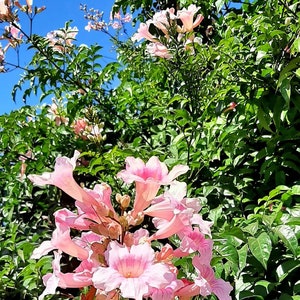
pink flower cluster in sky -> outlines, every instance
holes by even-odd
[[[130,23],[132,20],[132,15],[128,13],[124,14],[123,16],[120,12],[114,13],[110,12],[110,18],[109,22],[106,22],[103,18],[103,12],[96,11],[92,9],[93,10],[89,10],[84,6],[82,6],[81,9],[86,12],[85,19],[89,20],[87,25],[85,26],[85,30],[90,31],[90,30],[103,31],[107,31],[108,28],[111,27],[116,30],[119,30],[123,28],[125,23]]]
[[[4,47],[0,43],[0,72],[6,72],[5,63],[5,55],[9,48],[15,48],[20,45],[23,41],[24,35],[22,32],[21,25],[17,22],[19,21],[18,12],[20,11],[29,15],[33,18],[33,15],[37,14],[43,11],[45,7],[35,8],[34,13],[32,8],[33,6],[33,0],[25,0],[26,4],[21,5],[19,1],[0,0],[0,23],[5,22],[9,25],[5,26],[3,34],[0,36],[0,40],[8,42]]]
[[[23,41],[23,35],[20,30],[20,24],[16,23],[12,24],[11,22],[8,26],[5,26],[4,32],[1,37],[0,35],[0,40],[5,40],[7,43],[4,49],[0,43],[0,72],[4,72],[6,71],[4,66],[5,62],[5,55],[9,48],[15,48],[20,45]]]
[[[145,39],[151,42],[147,46],[147,52],[152,56],[158,56],[166,59],[170,59],[173,57],[172,52],[172,43],[175,39],[179,44],[183,44],[184,50],[193,50],[191,44],[196,43],[201,43],[201,39],[195,36],[194,29],[199,26],[204,18],[201,14],[196,15],[200,8],[193,4],[191,4],[187,9],[177,10],[175,15],[175,8],[170,8],[155,13],[152,19],[148,20],[146,23],[141,23],[139,27],[138,32],[133,35],[132,40],[135,41],[139,41]],[[155,32],[158,34],[152,34],[150,31],[150,25],[154,25],[156,29]],[[176,36],[174,36],[174,32],[176,32]]]
[[[79,288],[88,287],[89,293],[100,299],[119,299],[128,298],[140,300],[150,298],[155,300],[188,299],[197,295],[207,296],[213,293],[221,300],[229,300],[232,287],[222,279],[217,279],[211,265],[213,243],[210,230],[212,223],[204,220],[199,213],[201,206],[197,198],[186,198],[187,190],[187,183],[176,181],[177,177],[187,172],[189,168],[183,165],[177,165],[171,170],[156,157],[152,157],[145,163],[139,158],[130,157],[126,158],[126,168],[118,173],[117,177],[127,184],[135,183],[134,199],[131,204],[130,196],[117,194],[116,198],[117,202],[114,206],[111,198],[112,190],[106,183],[96,184],[93,189],[82,188],[73,178],[73,171],[80,153],[76,150],[72,158],[62,157],[57,158],[54,171],[27,177],[38,186],[53,185],[61,189],[75,200],[76,213],[65,208],[55,211],[55,228],[50,241],[45,241],[32,253],[32,258],[38,259],[53,250],[54,255],[53,272],[45,275],[43,281],[46,288],[39,298],[41,300],[48,294],[54,294],[57,288]],[[184,257],[190,257],[195,273],[186,278],[179,274],[180,266],[174,266],[174,260]],[[78,259],[78,267],[68,273],[62,273],[60,265],[62,253]],[[142,225],[147,225],[146,220],[151,217],[155,230],[149,231]],[[161,241],[176,236],[178,240],[178,245]],[[153,248],[153,242],[160,243],[160,247]],[[170,186],[161,192],[161,186]]]

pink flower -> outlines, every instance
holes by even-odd
[[[110,13],[110,20],[117,19],[117,20],[121,20],[121,14],[119,10],[119,12],[115,12],[114,15],[112,11]]]
[[[93,282],[95,287],[108,292],[120,288],[121,296],[125,298],[133,298],[137,300],[142,300],[144,295],[148,294],[152,288],[160,289],[168,286],[176,279],[173,273],[169,269],[168,267],[161,263],[154,263],[154,251],[148,243],[137,245],[132,245],[130,249],[114,241],[111,241],[105,255],[108,267],[99,267],[97,271],[93,274]]]
[[[200,258],[202,262],[202,264],[208,264],[209,266],[212,257],[212,253],[213,241],[210,239],[205,239],[205,237],[199,230],[197,227],[192,229],[183,231],[178,233],[177,234],[181,240],[181,242],[179,248],[175,249],[173,254],[175,255],[173,256],[179,257],[186,256],[196,251],[197,251],[201,254]]]
[[[91,21],[87,22],[89,23],[84,27],[85,31],[86,29],[89,33],[91,29],[94,29],[94,27]]]
[[[173,8],[169,8],[166,10],[160,11],[155,13],[152,19],[151,23],[152,23],[159,29],[168,37],[169,33],[169,27],[171,26],[171,22],[175,19],[176,19],[175,13],[175,9]]]
[[[11,10],[11,3],[10,1],[0,0],[0,19],[1,21],[12,22],[15,18]]]
[[[156,288],[151,288],[150,291],[149,296],[150,296],[152,300],[171,300],[175,299],[174,295],[176,290],[177,290],[183,286],[183,284],[181,280],[174,280],[171,284],[163,288],[158,289]]]
[[[198,276],[195,280],[195,284],[199,286],[200,288],[200,294],[203,296],[209,295],[209,294],[213,293],[221,300],[230,300],[231,298],[229,295],[232,289],[233,289],[231,285],[227,282],[226,282],[222,279],[216,279],[215,276],[214,272],[211,266],[204,264],[202,264],[201,259],[198,255],[193,258],[193,264],[197,270]]]
[[[115,219],[119,218],[118,217],[116,212],[115,211],[111,202],[111,195],[112,191],[110,186],[109,185],[105,183],[100,183],[102,184],[97,184],[95,185],[93,190],[88,190],[88,192],[98,203],[98,207],[101,206],[103,207],[103,211],[100,215],[103,216],[109,215]],[[95,212],[99,214],[99,210]],[[105,214],[105,211],[107,211],[107,214]]]
[[[18,46],[21,42],[22,44],[23,33],[22,35],[19,28],[21,27],[18,23],[14,23],[16,24],[15,26],[11,24],[10,25],[5,27],[5,33],[3,37],[1,38],[4,38],[8,40],[9,42],[8,46],[14,47]]]
[[[82,134],[86,129],[88,125],[87,120],[83,119],[79,119],[75,120],[73,125],[72,126],[75,134],[78,135],[82,135]]]
[[[52,263],[53,274],[49,273],[44,276],[43,277],[43,282],[46,287],[42,294],[40,295],[38,299],[40,300],[44,299],[45,296],[51,294],[55,294],[56,288],[58,287],[59,279],[56,275],[57,274],[60,272],[60,264],[61,254],[57,253],[59,252],[54,252],[54,255],[55,257]]]
[[[26,0],[26,3],[28,8],[28,12],[31,13],[32,11],[33,0]]]
[[[81,245],[79,245],[72,240],[70,236],[70,228],[63,219],[60,219],[61,216],[65,217],[58,211],[54,214],[55,218],[56,228],[53,233],[51,241],[44,241],[39,247],[34,250],[31,258],[38,259],[42,256],[55,249],[60,250],[74,257],[76,257],[82,260],[88,258],[88,251]]]
[[[147,241],[149,237],[149,232],[145,229],[141,228],[132,233],[127,231],[124,237],[124,243],[127,247],[131,247],[132,245],[136,245],[141,244]]]
[[[149,32],[149,27],[150,23],[148,21],[147,24],[143,23],[141,23],[138,29],[138,32],[133,35],[131,39],[133,41],[139,41],[144,38],[150,41],[154,42],[158,41],[156,40],[158,39]]]
[[[117,21],[114,21],[111,26],[112,26],[113,29],[118,30],[122,28],[123,27],[121,23]]]
[[[136,193],[132,215],[134,219],[141,211],[148,207],[156,195],[161,185],[168,185],[178,176],[187,172],[189,168],[187,166],[179,165],[175,166],[169,173],[167,167],[164,163],[160,162],[157,157],[153,156],[149,160],[146,164],[139,158],[129,157],[126,158],[126,170],[120,171],[117,175],[117,177],[122,179],[126,183],[131,183],[134,181],[136,185]]]
[[[99,31],[107,28],[107,24],[103,21],[92,21],[94,22],[89,21],[87,25],[85,26],[85,30],[90,31],[91,29],[94,30]]]
[[[6,30],[10,32],[11,36],[15,39],[18,39],[19,37],[20,30],[16,27],[12,25],[9,26],[8,27],[7,25]]]
[[[171,59],[173,57],[170,53],[167,47],[164,45],[158,42],[154,43],[151,43],[146,46],[146,51],[152,56],[156,56],[167,59]]]
[[[84,269],[78,270],[74,273],[61,273],[60,264],[61,254],[57,252],[53,252],[55,257],[52,263],[53,273],[49,273],[43,276],[43,282],[46,288],[43,292],[38,299],[40,300],[44,299],[45,296],[49,294],[55,294],[56,288],[58,287],[65,288],[69,287],[70,288],[80,288],[92,285],[91,265],[89,269]]]
[[[222,279],[216,279],[214,272],[211,266],[204,264],[203,265],[199,256],[195,256],[192,262],[197,272],[197,276],[193,283],[187,283],[183,288],[179,289],[176,293],[177,296],[182,297],[180,296],[187,297],[192,297],[200,294],[202,296],[207,296],[213,293],[217,296],[219,300],[231,300],[230,293],[233,289],[231,285],[227,282]]]
[[[132,21],[132,15],[128,13],[126,13],[124,17],[123,19],[122,17],[122,21],[126,23],[128,23]]]
[[[97,205],[97,203],[94,198],[77,184],[73,177],[73,170],[76,165],[76,161],[80,154],[78,151],[74,151],[74,156],[70,159],[66,157],[60,157],[56,159],[55,167],[53,172],[46,172],[41,175],[29,175],[28,178],[35,184],[40,186],[44,186],[48,184],[53,185],[59,188],[76,200],[87,204],[92,205],[92,204]]]
[[[0,0],[0,13],[1,17],[2,15],[4,16],[8,14],[8,7],[5,3],[5,0]]]
[[[197,15],[195,22],[194,20],[194,16],[197,12],[200,9],[193,4],[192,4],[186,9],[178,10],[177,15],[177,16],[181,21],[183,24],[179,31],[182,32],[192,32],[195,27],[199,26],[199,25],[202,21],[204,18],[201,14]]]
[[[197,216],[200,209],[199,199],[185,198],[184,197],[186,194],[186,184],[183,182],[173,181],[170,186],[170,189],[161,196],[155,199],[150,207],[144,211],[144,214],[154,217],[153,221],[155,225],[159,230],[151,236],[151,240],[155,239],[159,239],[166,238],[181,231],[185,229],[189,229],[194,224],[193,217],[196,213]]]

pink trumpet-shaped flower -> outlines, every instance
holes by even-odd
[[[86,120],[82,118],[80,119],[75,120],[73,125],[72,126],[74,130],[74,132],[76,135],[80,135],[85,131],[88,126],[88,124],[87,120]]]
[[[160,162],[157,157],[153,156],[148,161],[146,164],[139,158],[129,157],[126,158],[126,170],[120,171],[117,175],[117,177],[122,179],[126,183],[130,183],[135,182],[136,186],[136,193],[132,215],[134,217],[135,217],[146,208],[148,207],[156,195],[161,185],[168,185],[178,176],[187,172],[189,168],[187,166],[179,165],[175,166],[169,173],[167,167],[164,163]]]
[[[45,296],[51,294],[55,294],[57,287],[58,287],[59,279],[56,275],[60,272],[60,264],[61,254],[57,253],[59,252],[54,252],[54,259],[52,262],[52,264],[53,274],[49,273],[44,276],[43,277],[43,282],[46,288],[45,289],[41,295],[39,296],[38,300],[40,300],[44,299]]]
[[[188,9],[185,8],[177,12],[177,16],[181,21],[183,24],[182,29],[181,27],[180,32],[184,33],[185,32],[192,32],[195,27],[199,26],[199,25],[202,21],[205,18],[200,14],[197,16],[195,22],[194,20],[194,16],[197,12],[200,9],[193,4],[191,4],[188,8]]]
[[[102,184],[97,184],[95,185],[93,190],[89,190],[88,192],[98,203],[98,208],[100,204],[101,205],[105,208],[102,210],[108,210],[113,216],[116,220],[118,218],[117,214],[114,209],[111,202],[111,195],[112,191],[110,186],[109,185],[105,183],[100,183]]]
[[[51,294],[55,294],[56,288],[58,287],[65,288],[69,287],[70,288],[80,288],[88,286],[92,284],[92,279],[91,270],[88,269],[78,270],[78,272],[72,273],[62,273],[60,269],[60,264],[61,254],[57,252],[54,252],[54,259],[52,263],[53,273],[49,273],[43,276],[43,282],[46,287],[42,294],[38,298],[39,300],[43,300],[45,296]]]
[[[202,264],[208,264],[209,266],[212,257],[212,253],[213,241],[210,239],[205,239],[205,235],[200,232],[199,228],[195,227],[195,228],[189,230],[185,230],[181,232],[177,233],[177,234],[181,240],[181,244],[180,244],[179,248],[175,249],[173,253],[174,256],[179,257],[186,256],[196,251],[200,252],[200,257]]]
[[[151,43],[146,46],[146,49],[148,53],[152,56],[155,56],[167,59],[171,59],[173,57],[171,53],[169,51],[167,47],[161,43],[157,42],[155,43]]]
[[[155,288],[151,288],[150,291],[149,296],[150,296],[152,300],[171,300],[175,299],[174,295],[176,290],[180,289],[183,285],[182,281],[180,280],[174,280],[170,285],[160,289]]]
[[[149,22],[145,23],[141,23],[138,29],[138,32],[133,35],[131,39],[133,41],[139,41],[144,38],[150,41],[155,42],[157,41],[157,38],[149,32]]]
[[[169,35],[168,33],[169,27],[170,27],[173,20],[176,19],[175,13],[175,9],[173,8],[169,8],[166,10],[160,11],[155,13],[151,22],[167,36]]]
[[[183,299],[190,299],[187,297],[192,297],[198,295],[207,296],[213,293],[217,296],[219,300],[231,300],[230,293],[233,289],[231,285],[227,282],[222,279],[216,279],[214,272],[211,266],[206,264],[203,264],[199,256],[195,256],[192,262],[198,274],[194,282],[188,283],[182,288],[177,291],[176,295]]]
[[[214,293],[220,300],[230,300],[231,298],[229,295],[232,289],[233,289],[231,285],[227,282],[226,282],[222,279],[216,279],[215,276],[214,272],[211,266],[202,263],[201,259],[198,255],[193,258],[193,264],[195,267],[198,274],[198,276],[195,280],[195,284],[199,286],[201,295],[204,296]]]
[[[45,241],[37,248],[33,252],[31,258],[37,259],[51,251],[55,249],[58,249],[74,257],[76,257],[82,260],[88,258],[88,250],[85,249],[77,244],[71,239],[70,234],[70,228],[64,221],[60,219],[61,215],[59,210],[54,214],[55,218],[56,228],[53,232],[51,241]]]
[[[149,293],[151,288],[161,289],[171,284],[176,278],[166,265],[154,262],[154,251],[148,243],[137,245],[133,245],[129,248],[123,246],[112,240],[105,254],[105,256],[108,267],[99,267],[97,271],[93,274],[93,282],[95,287],[108,292],[120,288],[121,296],[125,298],[132,298],[138,300],[142,300],[144,295]]]
[[[198,199],[190,199],[191,201],[183,197],[186,195],[186,184],[183,182],[174,181],[172,182],[169,190],[162,196],[155,199],[156,203],[152,204],[149,208],[144,211],[145,214],[154,217],[153,221],[155,225],[159,230],[151,236],[151,240],[155,239],[159,239],[166,238],[183,230],[192,226],[192,220],[194,213],[198,213],[200,206],[195,203],[199,203]]]
[[[44,186],[48,184],[53,185],[59,188],[76,200],[80,202],[92,205],[98,205],[94,198],[77,184],[73,177],[73,171],[76,165],[76,161],[81,153],[75,150],[74,155],[71,159],[66,157],[60,157],[56,159],[55,167],[53,172],[46,172],[41,175],[29,175],[28,178],[35,184],[40,186]]]

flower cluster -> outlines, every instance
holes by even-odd
[[[1,40],[6,40],[7,42],[6,47],[5,45],[4,49],[0,43],[0,72],[5,72],[6,70],[4,64],[5,66],[5,57],[6,53],[10,47],[15,48],[20,45],[23,41],[23,35],[20,30],[20,28],[21,28],[19,24],[15,23],[14,24],[10,23],[7,27],[6,25],[3,33],[0,37]]]
[[[85,27],[86,31],[94,30],[99,31],[103,31],[107,32],[108,28],[111,27],[116,30],[119,30],[123,28],[125,23],[130,23],[132,20],[132,15],[128,13],[127,12],[124,16],[119,12],[115,13],[111,12],[110,14],[110,18],[109,22],[106,22],[103,18],[103,13],[98,10],[92,8],[88,9],[86,5],[81,5],[81,10],[85,12],[85,17],[88,21],[88,23]]]
[[[12,4],[10,0],[0,0],[0,20],[6,22],[12,22],[15,18],[15,16],[12,12]]]
[[[7,51],[10,47],[15,48],[20,45],[23,41],[24,35],[22,32],[21,26],[18,22],[19,18],[18,17],[18,11],[24,12],[29,15],[30,13],[30,18],[33,18],[35,14],[42,12],[46,7],[41,7],[39,8],[35,7],[34,11],[32,10],[33,0],[26,0],[26,5],[21,5],[19,1],[0,0],[0,22],[7,22],[9,25],[5,26],[3,34],[0,37],[0,39],[8,42],[3,48],[0,43],[0,72],[4,72],[8,70],[5,69],[5,55]],[[13,8],[17,8],[16,10]]]
[[[9,46],[10,45],[7,45],[3,48],[1,44],[0,45],[0,73],[3,72],[5,72],[5,54]]]
[[[48,110],[48,117],[55,122],[56,126],[59,126],[63,124],[67,125],[69,121],[69,118],[65,116],[65,112],[63,111],[59,105],[58,106],[55,99],[52,99],[52,103],[53,102],[50,106]]]
[[[147,45],[147,52],[152,56],[156,56],[168,59],[173,57],[172,53],[173,47],[181,47],[188,51],[193,51],[193,43],[201,44],[201,38],[195,36],[194,29],[198,27],[204,18],[201,14],[196,15],[200,8],[196,7],[193,3],[187,9],[177,10],[175,15],[175,8],[171,8],[157,12],[154,14],[153,18],[149,20],[145,23],[141,23],[139,27],[138,32],[133,35],[132,40],[135,41],[140,41],[142,38],[152,42]],[[174,46],[174,41],[176,42]]]
[[[120,12],[114,13],[114,15],[111,11],[110,18],[110,23],[113,29],[121,29],[124,25],[124,23],[130,23],[132,20],[132,15],[128,13],[126,13],[123,17]]]
[[[76,136],[84,140],[90,140],[98,143],[105,140],[106,138],[106,134],[102,134],[103,132],[104,124],[105,123],[101,122],[98,124],[91,124],[91,122],[85,118],[78,118],[80,119],[76,119],[72,125],[74,132]]]
[[[129,195],[116,194],[117,206],[113,205],[111,199],[112,190],[106,183],[96,184],[93,190],[83,188],[73,179],[73,169],[80,154],[76,150],[72,158],[62,157],[57,158],[54,171],[40,175],[29,175],[28,178],[36,185],[43,186],[48,184],[56,186],[75,199],[77,211],[73,212],[65,208],[55,212],[55,228],[50,241],[44,241],[33,253],[32,258],[37,259],[51,251],[54,251],[53,272],[45,275],[43,280],[46,287],[39,300],[43,299],[45,295],[55,293],[57,287],[64,288],[89,288],[88,294],[81,299],[113,299],[130,298],[140,300],[147,298],[158,300],[179,299],[188,299],[196,295],[206,296],[214,293],[219,299],[226,300],[230,299],[229,293],[232,289],[230,284],[221,279],[217,279],[210,264],[212,256],[212,241],[210,237],[210,222],[204,221],[199,213],[201,208],[198,199],[186,197],[187,185],[174,179],[188,171],[188,166],[177,165],[169,172],[166,165],[156,157],[151,157],[146,164],[140,158],[127,157],[126,162],[126,169],[119,172],[116,176],[127,184],[135,182],[135,189],[133,205]],[[61,271],[60,263],[63,253],[78,259],[78,267],[66,274]],[[194,267],[194,275],[189,274],[184,279],[179,271],[181,266],[173,262],[183,257],[189,257]],[[170,186],[161,193],[161,186]],[[146,221],[150,219],[153,223],[152,228]],[[162,243],[162,239],[170,239],[168,243]]]

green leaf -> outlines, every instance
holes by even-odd
[[[293,195],[300,195],[300,185],[294,185],[293,187],[292,185],[291,191]]]
[[[283,69],[280,73],[280,74],[277,85],[277,90],[282,84],[283,80],[287,78],[291,73],[291,71],[298,67],[300,62],[300,57],[295,57],[297,58],[292,59]]]
[[[254,291],[255,289],[255,294],[258,295],[263,296],[263,299],[265,299],[268,294],[274,289],[274,283],[271,283],[265,280],[261,280],[257,282],[256,281]]]
[[[237,250],[239,259],[239,270],[240,272],[245,268],[247,261],[248,245],[246,245],[248,244],[244,245],[241,249]]]
[[[238,263],[239,259],[237,250],[235,246],[227,242],[226,244],[221,247],[220,247],[219,251],[223,258],[225,258],[229,263],[230,268],[236,273],[238,272]]]
[[[284,243],[287,248],[296,256],[297,255],[298,241],[296,236],[293,230],[290,226],[286,225],[280,225],[275,228],[274,231],[280,238]]]
[[[215,3],[217,13],[221,10],[225,2],[225,0],[217,0]]]
[[[278,279],[279,282],[282,282],[291,272],[300,267],[300,261],[298,260],[289,260],[287,261],[286,261],[277,267],[276,272]]]
[[[273,132],[270,127],[269,125],[270,123],[270,119],[269,115],[266,114],[261,107],[260,107],[257,112],[257,116],[260,126],[270,132]]]
[[[257,53],[256,62],[259,63],[267,54],[268,53],[262,50],[259,50]]]
[[[289,107],[290,100],[291,94],[291,87],[290,80],[289,78],[285,78],[282,82],[281,86],[280,87],[280,91],[282,95],[285,100],[287,107]]]
[[[297,53],[299,53],[300,51],[300,39],[299,37],[295,39],[293,43],[291,48],[291,52],[292,54]]]
[[[241,229],[245,232],[247,232],[254,236],[257,232],[258,228],[258,222],[253,222],[255,223],[252,223],[248,225]]]
[[[265,269],[267,269],[267,264],[272,248],[272,243],[270,238],[268,234],[264,232],[261,234],[256,238],[252,237],[249,238],[249,247],[251,252],[256,259],[262,264]]]

